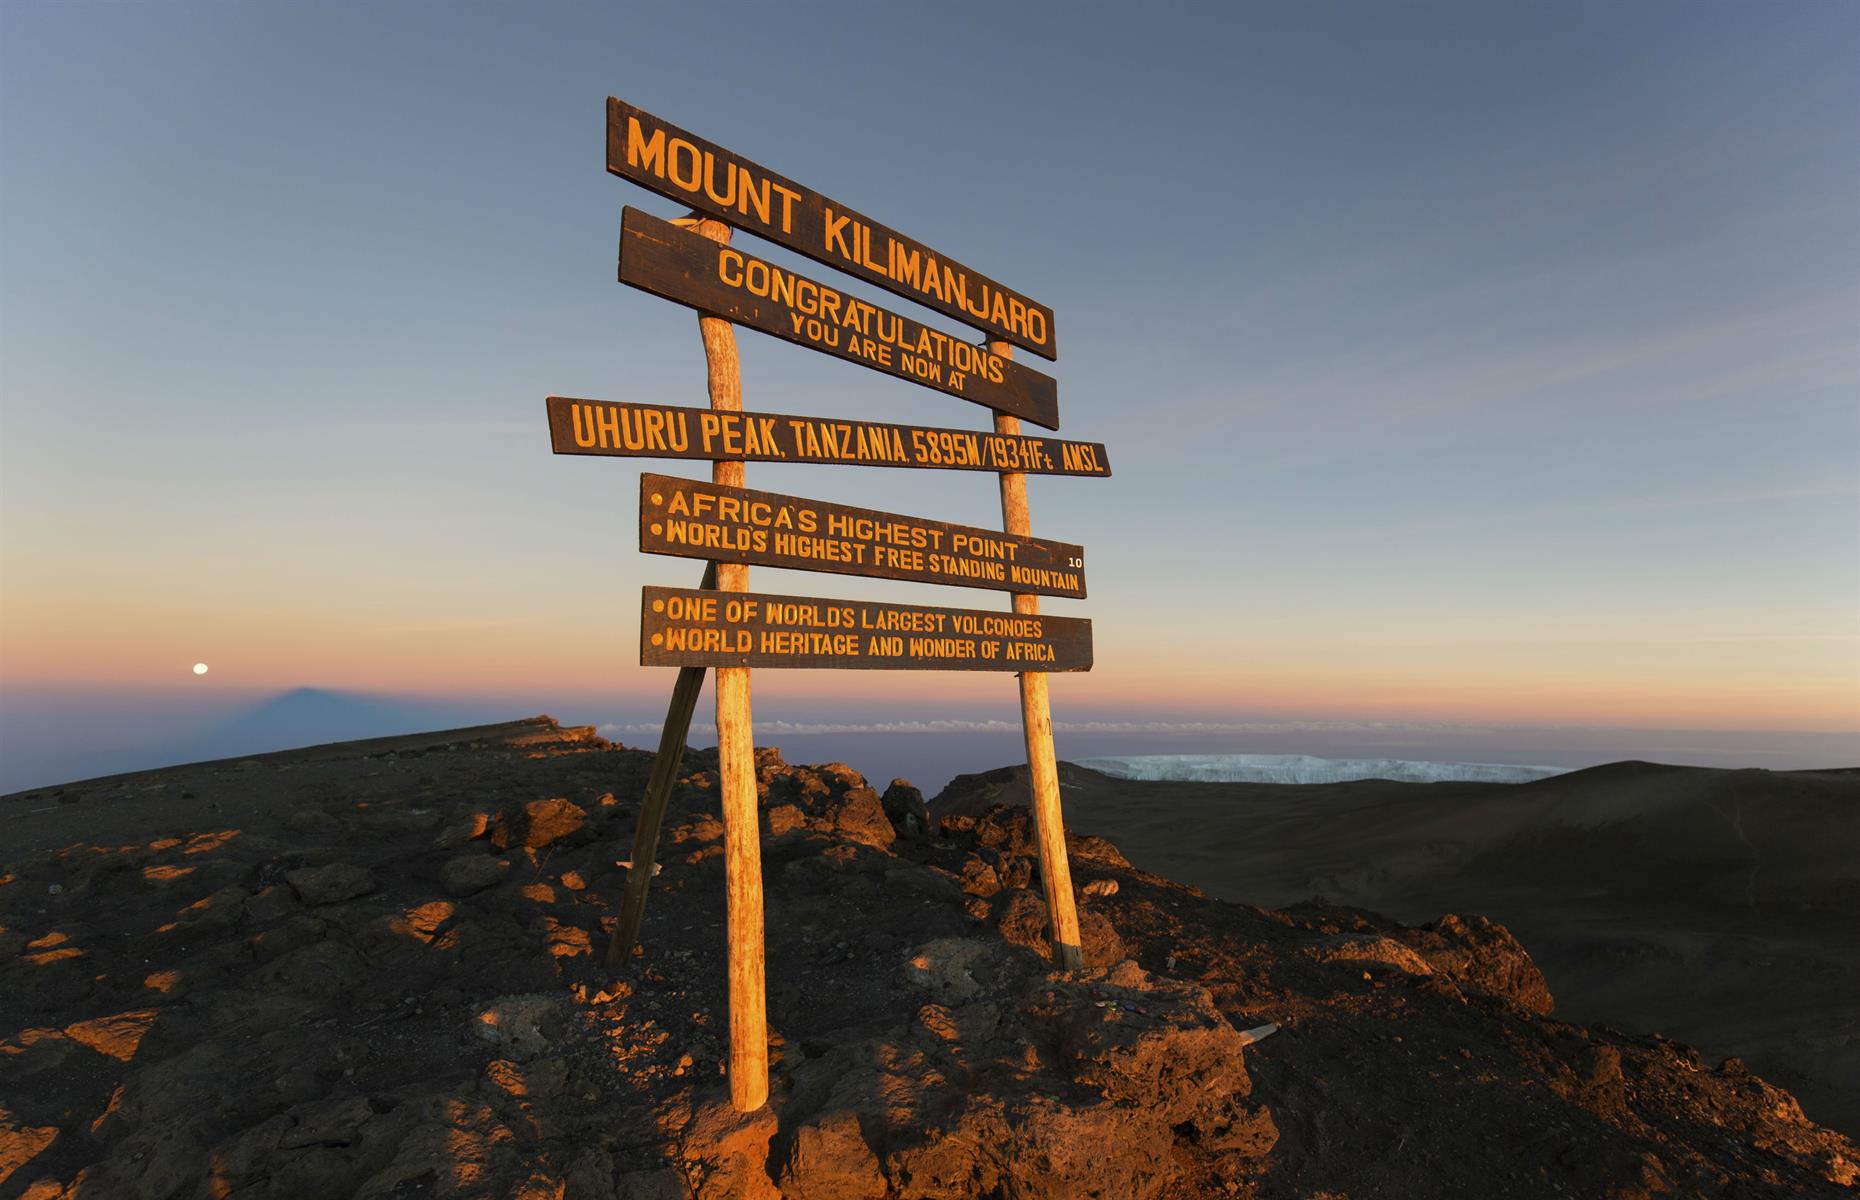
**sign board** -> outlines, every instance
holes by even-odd
[[[642,591],[640,661],[643,666],[956,670],[1024,672],[1083,672],[1092,666],[1091,622],[1087,619],[843,600],[646,586]]]
[[[727,459],[1106,477],[1112,473],[1103,444],[980,431],[625,402],[612,402],[552,396],[546,400],[553,451],[558,454],[712,460]]]
[[[640,550],[645,552],[716,561],[1077,598],[1086,596],[1082,547],[1049,540],[645,472],[640,479]]]
[[[849,294],[627,206],[624,211],[619,260],[619,281],[665,298],[851,362],[1053,428],[1058,428],[1057,385],[1053,378]]]
[[[903,296],[1050,360],[1056,357],[1052,310],[843,205],[617,99],[608,98],[607,170],[657,193]]]

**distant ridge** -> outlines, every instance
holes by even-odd
[[[480,707],[431,701],[427,699],[303,687],[298,687],[268,698],[207,729],[188,741],[165,749],[166,757],[177,763],[254,755],[294,748],[363,740],[434,728],[478,723],[493,715]]]
[[[1116,778],[1151,781],[1305,784],[1323,784],[1375,779],[1422,783],[1448,782],[1527,783],[1566,773],[1567,768],[1500,764],[1420,761],[1385,758],[1363,759],[1334,759],[1305,755],[1230,754],[1222,755],[1152,755],[1078,759],[1079,765]]]
[[[520,748],[537,739],[586,743],[592,746],[620,746],[596,735],[592,726],[563,727],[547,714],[513,720],[416,733],[403,733],[314,744],[130,770],[16,790],[0,794],[0,803],[38,800],[44,796],[111,785],[128,780],[157,779],[194,772],[217,770],[247,765],[310,764],[328,761],[397,754],[414,754],[492,742]]]
[[[299,687],[251,700],[234,709],[222,704],[204,708],[201,701],[175,701],[159,736],[129,731],[120,726],[121,708],[73,706],[62,712],[30,712],[23,721],[17,708],[0,716],[0,793],[62,786],[70,782],[229,759],[243,759],[314,746],[325,746],[432,730],[501,724],[511,706],[505,701],[464,700]]]

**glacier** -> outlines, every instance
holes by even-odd
[[[1389,758],[1335,759],[1305,755],[1219,754],[1215,755],[1153,755],[1096,757],[1076,760],[1076,764],[1115,778],[1148,781],[1230,782],[1289,784],[1317,784],[1373,779],[1423,783],[1444,782],[1524,783],[1564,773],[1570,768],[1523,765],[1402,760]]]

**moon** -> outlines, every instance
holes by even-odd
[[[202,662],[198,662],[192,666],[193,673],[198,676],[206,674],[209,669],[208,664]]]

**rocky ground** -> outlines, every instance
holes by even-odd
[[[1601,1021],[1636,1032],[1658,1032],[1702,1048],[1714,1059],[1733,1057],[1795,1094],[1812,1120],[1860,1138],[1860,770],[1736,770],[1619,762],[1525,784],[1354,782],[1301,786],[1128,781],[1069,766],[1062,777],[1067,817],[1077,827],[1112,835],[1131,862],[1221,898],[1280,908],[1318,896],[1419,924],[1446,912],[1477,912],[1503,924],[1526,946],[1557,998],[1557,1015],[1578,1024]],[[970,778],[971,788],[1018,787],[1014,769]]]
[[[791,766],[761,751],[773,1081],[771,1105],[745,1118],[730,1111],[725,1086],[722,842],[711,753],[689,753],[673,802],[639,956],[616,977],[600,965],[649,755],[540,720],[123,776],[0,799],[0,1197],[570,1197],[590,1200],[1245,1197],[1356,1200],[1378,1197],[1790,1197],[1847,1194],[1860,1176],[1860,1151],[1734,1060],[1713,1064],[1683,1044],[1559,1021],[1542,975],[1506,929],[1470,913],[1411,928],[1357,909],[1303,905],[1276,912],[1222,901],[1130,866],[1108,840],[1070,837],[1089,968],[1072,978],[1049,973],[1043,954],[1045,911],[1025,813],[1001,784],[961,779],[930,810],[907,784],[879,791],[842,766]]]

